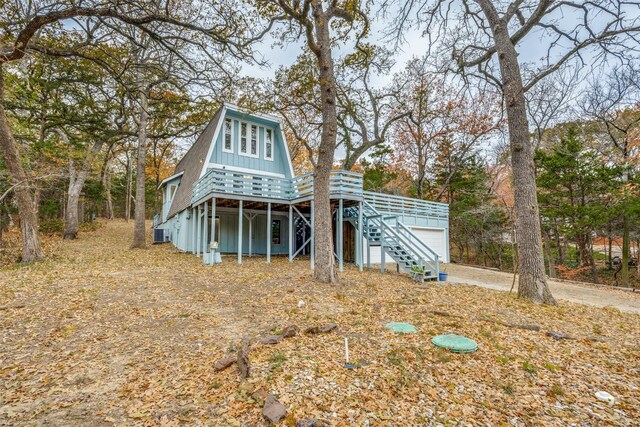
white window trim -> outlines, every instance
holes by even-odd
[[[264,151],[264,159],[268,161],[274,161],[275,141],[275,129],[274,129],[270,127],[263,127],[264,141],[263,139]],[[266,136],[267,134],[267,130],[271,130],[271,156],[267,158],[267,140]]]
[[[246,157],[255,158],[260,158],[259,139],[258,124],[246,121],[239,121],[239,126],[238,149],[238,155]],[[251,147],[251,125],[256,126],[256,130],[257,134],[256,136],[257,140],[256,149],[256,154],[254,155],[250,153]],[[241,148],[242,146],[242,124],[245,124],[247,127],[247,152],[243,152]]]
[[[223,127],[222,138],[222,151],[226,153],[230,153],[233,154],[234,152],[234,120],[230,118],[225,118],[223,124],[222,129]],[[231,121],[231,127],[230,131],[231,139],[231,147],[232,148],[228,149],[225,147],[226,131],[226,123],[227,119]]]

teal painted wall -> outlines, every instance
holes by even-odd
[[[290,179],[291,174],[288,160],[285,149],[285,141],[282,140],[279,124],[265,119],[249,115],[241,114],[228,109],[217,137],[215,146],[210,159],[211,163],[229,166],[281,174]],[[257,158],[240,155],[240,124],[241,120],[247,122],[247,142],[250,147],[251,131],[250,125],[255,123],[258,127],[258,131]],[[233,121],[233,135],[232,139],[233,149],[233,154],[223,151],[224,120],[230,117]],[[265,148],[264,141],[266,128],[273,129],[274,137],[273,160],[265,160]]]
[[[238,245],[238,213],[237,212],[216,212],[216,216],[220,218],[220,235],[219,250],[223,253],[237,253]],[[253,219],[252,234],[252,254],[266,254],[266,239],[267,233],[266,214],[259,214]],[[288,254],[288,220],[286,216],[280,215],[272,211],[272,221],[276,220],[280,220],[280,244],[272,244],[271,249],[271,254]],[[243,219],[243,240],[242,247],[244,255],[249,253],[249,221],[245,216]]]

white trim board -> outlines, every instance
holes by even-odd
[[[212,168],[224,170],[233,172],[237,172],[257,175],[261,175],[274,177],[281,178],[285,178],[285,174],[271,172],[260,170],[252,169],[220,164],[216,163],[208,163],[207,168],[205,169]]]
[[[183,171],[176,174],[170,176],[161,181],[157,188],[159,189],[160,188],[168,182],[183,175],[184,173],[184,171]]]

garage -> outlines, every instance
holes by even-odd
[[[437,253],[441,262],[449,262],[447,246],[447,237],[444,229],[417,227],[411,227],[411,229],[414,233],[417,236],[430,248]]]

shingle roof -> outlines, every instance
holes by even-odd
[[[166,218],[170,218],[181,211],[187,208],[191,202],[193,184],[199,179],[203,167],[209,161],[206,158],[210,146],[213,142],[213,138],[219,121],[224,108],[220,107],[212,119],[205,128],[203,132],[177,165],[173,175],[183,172],[181,180]]]

